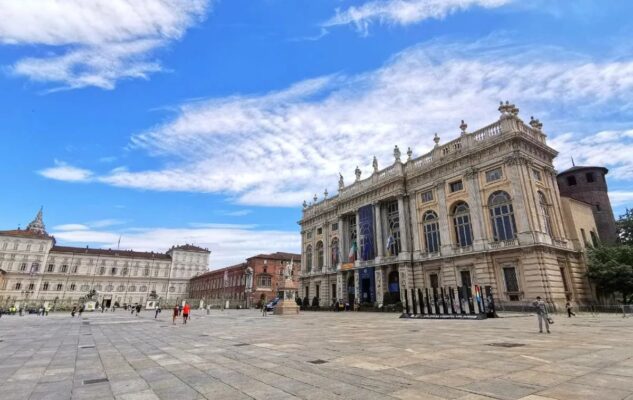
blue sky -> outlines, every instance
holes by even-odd
[[[415,0],[219,0],[133,0],[87,1],[24,0],[0,2],[0,148],[1,166],[0,227],[8,229],[27,224],[42,204],[48,229],[64,244],[112,247],[121,236],[121,247],[164,251],[172,244],[192,242],[212,249],[212,269],[238,261],[261,251],[299,251],[298,225],[302,201],[326,190],[334,195],[339,170],[350,183],[356,164],[367,174],[375,153],[382,168],[393,161],[390,154],[395,143],[419,156],[430,149],[435,131],[445,142],[457,136],[461,118],[474,130],[498,119],[497,101],[509,99],[519,107],[524,120],[533,115],[542,121],[550,144],[561,152],[555,166],[561,170],[569,166],[572,155],[578,164],[597,164],[609,167],[609,187],[617,215],[633,203],[633,44],[632,2],[612,1]]]

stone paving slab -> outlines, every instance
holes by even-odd
[[[610,316],[582,316],[573,319],[559,318],[550,335],[537,333],[536,317],[523,314],[481,321],[421,320],[403,320],[386,313],[304,313],[293,317],[263,316],[252,310],[228,310],[209,314],[195,311],[189,323],[173,325],[167,315],[155,319],[150,311],[138,317],[123,312],[85,314],[81,320],[62,313],[45,316],[3,316],[0,320],[0,398],[32,400],[95,399],[133,400],[182,399],[306,399],[497,400],[570,400],[596,399],[633,400],[633,319]],[[86,381],[100,378],[108,380],[91,384]]]

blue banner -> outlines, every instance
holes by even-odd
[[[360,260],[365,261],[374,259],[374,221],[373,206],[371,205],[360,207],[359,212],[359,220],[360,226],[358,227],[359,239]]]

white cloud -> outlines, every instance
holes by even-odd
[[[13,74],[25,76],[34,81],[57,83],[63,88],[77,88],[89,86],[112,89],[118,80],[125,78],[147,78],[149,74],[162,69],[158,61],[150,59],[154,51],[183,36],[186,30],[204,17],[211,0],[64,0],[0,1],[0,44],[19,46],[40,45],[34,49],[36,55],[18,60],[10,69]]]
[[[332,26],[353,24],[359,32],[366,35],[371,24],[375,22],[386,24],[409,25],[429,19],[442,19],[449,15],[473,7],[496,8],[509,3],[513,0],[371,0],[359,6],[352,6],[343,10],[337,9],[335,15],[323,24],[323,26]]]
[[[164,252],[174,245],[190,243],[209,249],[212,253],[210,258],[212,269],[242,262],[248,257],[261,253],[267,253],[279,251],[296,252],[300,251],[300,237],[297,232],[273,230],[255,230],[251,225],[229,225],[207,224],[207,227],[167,228],[134,228],[119,232],[79,229],[74,230],[66,229],[57,229],[52,232],[58,242],[80,246],[86,245],[97,246],[103,248],[116,248],[121,236],[121,248],[142,251],[155,251]],[[76,224],[67,224],[66,227]]]
[[[58,231],[84,231],[89,229],[89,227],[83,224],[61,224],[63,225],[58,225],[54,227],[53,226],[53,230]]]
[[[91,180],[93,173],[89,170],[71,166],[64,162],[55,160],[55,166],[38,171],[39,174],[47,178],[57,180],[72,182],[86,182]]]
[[[633,179],[633,157],[631,157],[631,149],[633,149],[633,129],[628,130],[616,130],[602,131],[585,136],[569,133],[562,134],[552,138],[549,144],[559,151],[559,156],[556,160],[555,165],[561,171],[572,166],[572,156],[576,165],[603,166],[609,168],[608,178],[624,181]],[[621,199],[624,192],[609,192]]]
[[[535,114],[544,124],[552,146],[561,151],[561,166],[569,155],[582,154],[577,160],[611,167],[611,177],[632,178],[630,164],[620,143],[631,138],[630,126],[591,138],[593,133],[614,126],[613,113],[628,115],[633,108],[633,60],[597,62],[580,56],[570,56],[560,49],[525,49],[494,45],[433,42],[403,51],[379,69],[356,75],[337,74],[304,81],[277,92],[209,99],[181,105],[173,119],[132,137],[130,148],[160,157],[165,163],[155,169],[133,170],[118,168],[97,177],[98,181],[117,186],[151,190],[219,193],[229,196],[234,202],[247,205],[297,206],[316,193],[320,199],[325,188],[334,195],[340,170],[350,184],[357,164],[365,177],[370,173],[372,156],[377,155],[381,169],[393,162],[392,149],[397,143],[403,151],[410,145],[416,157],[431,149],[433,134],[438,131],[443,143],[458,136],[460,120],[465,119],[471,132],[498,119],[498,101],[508,99],[520,106],[524,120]],[[605,144],[600,151],[594,144],[595,139]],[[569,138],[557,132],[572,132]],[[587,143],[580,141],[587,134]]]
[[[616,190],[614,191],[609,191],[609,197],[611,201],[613,207],[625,206],[633,210],[633,191],[626,191]]]

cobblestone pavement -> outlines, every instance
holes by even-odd
[[[45,316],[3,316],[0,320],[0,396],[1,400],[22,399],[207,399],[453,399],[468,400],[501,399],[543,400],[550,399],[633,399],[633,318],[585,315],[572,319],[558,317],[551,335],[537,333],[536,317],[508,315],[504,318],[480,321],[400,320],[395,314],[308,312],[296,317],[262,317],[257,311],[194,312],[191,323],[172,325],[167,311],[155,321],[149,310],[136,317],[126,312],[85,314],[82,319],[60,314]],[[106,377],[106,382],[88,383]]]

